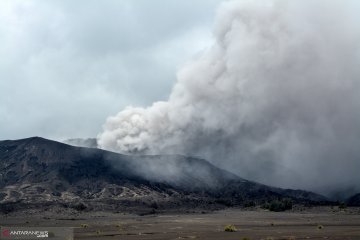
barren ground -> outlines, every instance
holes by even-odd
[[[158,214],[142,216],[118,213],[105,213],[101,212],[93,213],[74,214],[66,217],[55,217],[56,213],[46,214],[42,216],[22,217],[14,215],[10,216],[1,216],[0,225],[5,226],[51,226],[74,227],[75,239],[165,239],[212,239],[221,240],[264,239],[268,240],[273,239],[337,239],[341,240],[350,239],[360,239],[360,208],[349,208],[344,211],[325,207],[308,209],[300,211],[280,212],[270,212],[262,210],[249,210],[231,209],[204,214],[200,213],[178,214]],[[224,232],[224,226],[228,224],[233,224],[237,228],[237,232]]]

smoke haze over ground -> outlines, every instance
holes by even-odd
[[[236,173],[245,178],[276,186],[307,189],[326,194],[332,194],[337,191],[360,191],[360,140],[360,51],[359,4],[355,1],[321,1],[300,0],[296,1],[234,1],[226,2],[220,6],[214,30],[215,42],[211,48],[182,68],[177,75],[178,79],[167,102],[156,102],[147,108],[128,107],[116,115],[107,119],[102,133],[98,134],[98,143],[102,148],[124,153],[159,154],[180,154],[203,157],[218,166]]]

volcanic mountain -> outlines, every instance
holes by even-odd
[[[47,208],[55,206],[70,207],[80,210],[89,209],[114,210],[118,211],[143,208],[168,209],[186,209],[198,207],[205,207],[210,210],[226,206],[240,206],[248,203],[261,204],[274,199],[289,197],[295,202],[308,203],[318,203],[327,199],[314,193],[298,190],[289,190],[271,187],[245,180],[229,172],[216,167],[205,160],[177,155],[141,156],[135,155],[129,156],[93,148],[77,147],[38,137],[24,139],[0,141],[0,210],[5,211],[28,209]]]

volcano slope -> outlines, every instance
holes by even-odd
[[[231,173],[216,167],[205,160],[175,155],[147,156],[129,156],[97,149],[77,147],[38,137],[24,139],[0,141],[0,210],[4,213],[33,209],[40,211],[53,208],[66,209],[73,209],[77,211],[95,210],[112,211],[125,211],[134,212],[149,209],[153,211],[172,210],[185,211],[196,208],[217,209],[232,206],[259,205],[275,199],[291,198],[294,203],[313,204],[320,204],[326,202],[325,198],[314,193],[298,190],[281,189],[267,186],[243,179]]]

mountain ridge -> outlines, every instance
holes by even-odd
[[[296,202],[315,203],[328,200],[320,195],[306,191],[275,188],[249,181],[229,172],[216,167],[205,160],[178,155],[157,155],[149,156],[125,155],[94,148],[77,147],[39,137],[33,137],[19,140],[8,140],[0,141],[0,205],[34,206],[39,205],[84,206],[89,209],[105,209],[110,210],[119,209],[126,210],[132,208],[146,207],[169,208],[191,208],[195,207],[218,208],[222,206],[240,206],[247,202],[252,201],[260,204],[272,199],[291,198]]]

